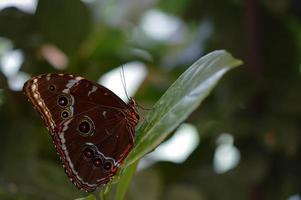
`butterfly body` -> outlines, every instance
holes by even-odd
[[[119,166],[126,157],[132,148],[134,143],[134,139],[135,127],[139,121],[139,117],[134,100],[130,100],[128,104],[124,102],[110,90],[98,84],[78,76],[63,74],[45,74],[33,78],[26,82],[23,89],[25,94],[34,107],[40,114],[45,124],[51,135],[58,154],[69,178],[78,188],[91,192],[99,186],[105,185],[115,174]]]

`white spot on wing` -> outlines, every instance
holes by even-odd
[[[76,80],[72,79],[71,80],[70,79],[66,85],[66,89],[65,89],[61,92],[65,93],[69,93],[70,89],[71,88],[80,81],[78,80],[74,79]]]
[[[108,130],[106,128],[105,130],[106,133],[109,137],[110,134]]]
[[[79,81],[77,80],[71,79],[71,81],[70,79],[66,85],[67,88],[69,89]]]
[[[105,120],[107,118],[106,113],[107,115],[107,111],[103,111],[102,114],[102,115],[104,118]]]
[[[74,78],[76,79],[75,80],[79,81],[83,79],[83,77],[78,76]]]
[[[36,90],[37,87],[36,84],[33,84],[31,87],[32,91]]]
[[[94,93],[98,88],[95,86],[93,86],[91,90],[88,92],[88,96],[90,96],[90,94]]]
[[[49,81],[51,78],[51,74],[47,74],[46,76],[46,80]]]

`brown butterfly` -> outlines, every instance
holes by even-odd
[[[23,90],[28,99],[39,113],[51,135],[62,164],[70,180],[79,188],[89,192],[94,191],[98,186],[102,186],[109,182],[116,172],[118,168],[133,147],[134,141],[135,128],[139,120],[139,115],[137,111],[135,101],[131,98],[128,105],[110,90],[98,84],[79,76],[64,74],[44,74],[32,78],[25,83]]]

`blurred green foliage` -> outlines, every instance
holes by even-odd
[[[13,49],[21,49],[24,55],[21,71],[34,75],[58,70],[45,58],[42,49],[48,44],[52,44],[64,52],[68,58],[68,66],[63,72],[78,74],[96,80],[104,73],[120,65],[133,60],[140,61],[147,65],[149,74],[135,97],[139,104],[147,106],[153,105],[179,75],[199,57],[215,49],[225,49],[244,61],[245,65],[224,77],[212,94],[186,121],[198,127],[201,139],[199,146],[187,160],[181,164],[162,162],[137,173],[130,186],[126,199],[221,199],[225,200],[246,199],[286,199],[295,194],[301,195],[301,158],[300,154],[301,106],[301,76],[301,6],[299,0],[281,0],[273,1],[243,0],[207,1],[202,0],[158,1],[153,0],[133,1],[117,1],[39,0],[35,13],[29,13],[13,7],[5,8],[0,11],[0,37],[8,39]],[[22,93],[9,89],[6,75],[0,73],[0,199],[72,199],[88,195],[79,191],[72,185],[62,169],[50,138],[39,117],[26,101]],[[158,41],[148,37],[139,25],[144,14],[151,9],[158,9],[182,20],[181,37],[174,42]],[[216,140],[220,134],[226,132],[234,136],[234,143],[241,153],[241,159],[237,167],[223,174],[217,174],[213,169],[213,157],[216,147]],[[0,58],[7,42],[0,40]]]

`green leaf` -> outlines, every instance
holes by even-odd
[[[181,123],[195,110],[208,95],[224,74],[229,70],[243,63],[242,61],[235,59],[227,52],[223,50],[219,50],[208,54],[198,60],[181,75],[171,86],[154,106],[145,119],[139,127],[136,132],[135,146],[125,161],[125,167],[135,162],[154,149]]]
[[[223,50],[219,50],[208,54],[197,61],[182,74],[171,86],[155,105],[138,128],[136,134],[135,146],[126,160],[123,169],[119,170],[115,180],[119,181],[117,188],[116,200],[120,200],[124,199],[125,194],[136,168],[139,160],[146,154],[154,149],[181,123],[194,111],[209,94],[224,74],[231,69],[242,64],[242,61],[235,59],[227,52]]]
[[[86,196],[88,197],[78,198],[74,200],[96,200],[96,197],[95,196],[91,194],[92,195]]]
[[[115,200],[123,200],[125,196],[127,189],[133,176],[135,172],[139,162],[138,161],[134,163],[126,168],[126,173],[124,173],[120,180],[118,184]]]

